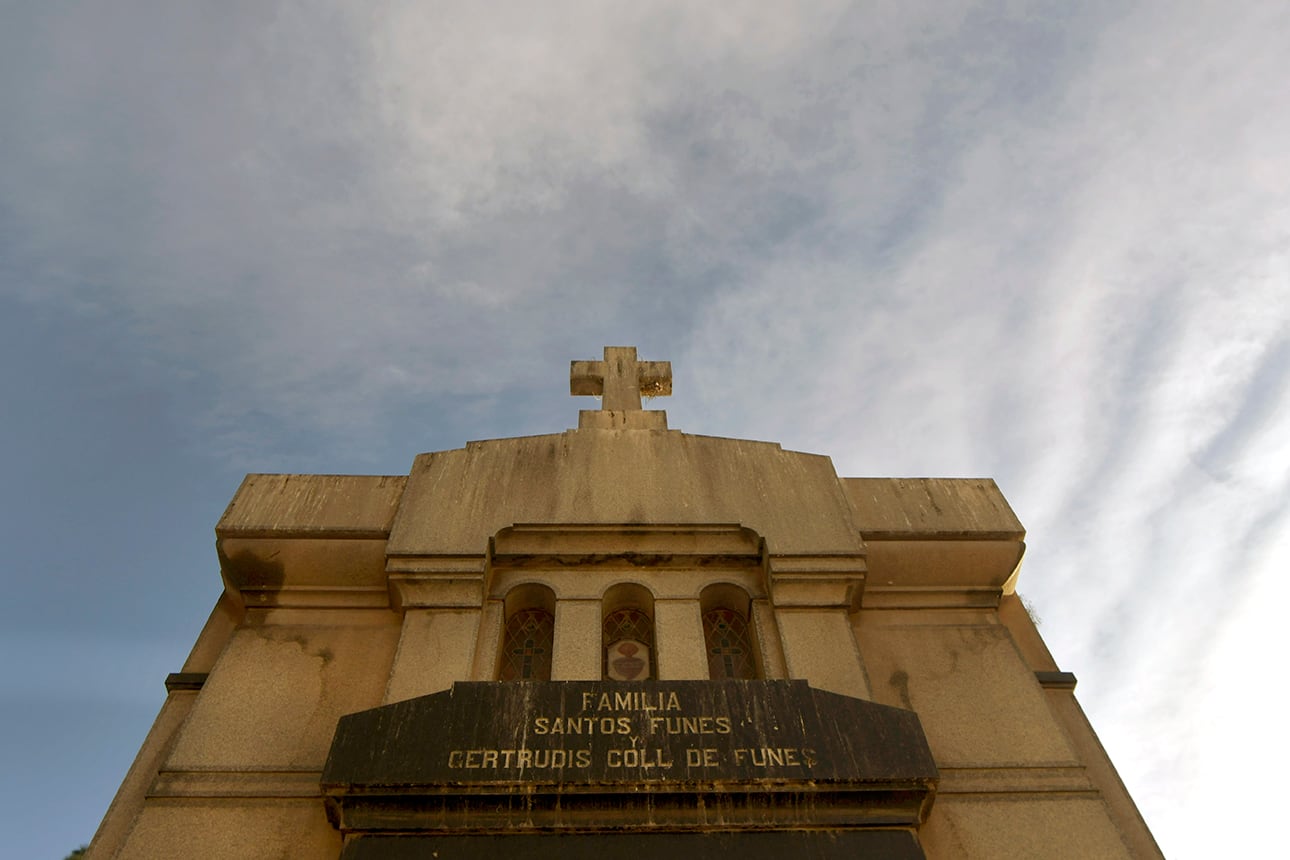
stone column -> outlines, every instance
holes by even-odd
[[[503,601],[498,599],[485,601],[481,615],[471,677],[472,681],[491,681],[497,679],[498,653],[505,621],[505,611]]]
[[[656,660],[659,680],[707,680],[709,672],[699,599],[656,599],[654,606]]]
[[[760,666],[764,678],[768,680],[778,680],[788,678],[782,638],[779,632],[774,610],[768,599],[753,599],[750,620],[760,654]]]
[[[867,673],[850,622],[850,614],[857,606],[864,581],[865,569],[863,558],[770,557],[769,564],[772,594],[788,678],[805,680],[819,689],[867,699],[871,696]]]
[[[392,606],[404,614],[398,648],[386,687],[385,702],[390,703],[450,689],[453,682],[472,679],[483,602],[483,558],[405,558],[387,568]]]
[[[554,620],[554,634],[552,664],[552,680],[600,680],[602,675],[602,630],[601,603],[599,599],[557,599]]]

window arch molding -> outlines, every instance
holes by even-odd
[[[504,619],[499,650],[496,677],[502,681],[517,680],[550,681],[554,641],[554,623],[556,595],[550,587],[536,583],[523,583],[510,588],[503,599]]]
[[[602,632],[602,678],[606,680],[641,680],[658,678],[657,665],[653,592],[643,584],[632,582],[620,582],[609,587],[604,593],[601,604]]]
[[[765,677],[753,624],[752,596],[740,586],[724,582],[707,585],[701,592],[699,601],[710,680],[748,680]]]

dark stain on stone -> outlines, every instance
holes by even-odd
[[[232,580],[242,587],[269,588],[280,588],[285,580],[284,566],[281,562],[271,558],[263,558],[249,551],[244,550],[232,556],[226,555],[217,543],[217,551],[221,569],[229,573]]]
[[[625,563],[635,567],[652,567],[669,564],[675,557],[671,554],[625,552],[613,554],[591,554],[568,557],[564,556],[546,559],[562,566],[590,566],[620,563]]]
[[[889,685],[893,687],[897,692],[904,707],[910,710],[915,710],[909,694],[908,686],[909,676],[904,670],[896,670],[891,675],[889,679]]]

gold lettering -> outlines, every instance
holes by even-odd
[[[731,719],[726,717],[697,716],[699,717],[681,716],[672,717],[651,718],[650,727],[652,732],[657,733],[660,729],[664,732],[670,734],[695,734],[699,735],[714,734],[730,734],[732,727]]]
[[[665,693],[659,692],[651,694],[645,691],[623,691],[603,692],[598,695],[590,692],[582,692],[582,709],[600,711],[626,711],[631,710],[647,712],[658,711],[677,711],[682,710],[678,694],[674,692]]]
[[[610,757],[620,762],[620,765],[609,765],[642,769],[640,770],[669,769],[673,766],[671,760],[666,758],[662,749],[649,750],[637,748],[630,748],[616,751],[619,755]]]
[[[562,735],[631,734],[633,730],[632,718],[626,715],[616,716],[607,714],[597,717],[583,717],[545,716],[533,718],[533,735],[538,736]],[[650,717],[649,728],[651,732],[700,734],[696,718],[680,717]],[[714,733],[713,718],[704,717],[705,727],[701,733]],[[689,720],[689,727],[682,724],[682,720]]]
[[[688,748],[686,751],[686,761],[688,767],[713,767],[718,765],[720,760],[718,750],[714,748]],[[739,750],[736,750],[736,755],[738,755]]]
[[[523,749],[494,749],[450,750],[448,758],[448,767],[452,769],[487,769],[508,768],[559,769],[568,766],[589,767],[592,760],[590,749],[572,750],[562,748],[533,750]]]
[[[750,764],[754,767],[811,767],[816,763],[815,750],[807,748],[783,748],[759,747],[757,748],[734,748],[733,753],[736,765]]]

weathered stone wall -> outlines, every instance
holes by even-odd
[[[553,680],[600,682],[602,602],[613,587],[631,582],[651,596],[661,681],[692,681],[707,676],[699,597],[709,585],[733,586],[747,593],[763,678],[807,681],[814,688],[916,712],[940,775],[925,797],[931,812],[916,836],[928,858],[1160,856],[1151,837],[1072,695],[1073,677],[1059,671],[1013,592],[1024,545],[1022,527],[992,480],[838,479],[828,458],[783,451],[779,446],[656,430],[585,429],[561,434],[480,443],[416,458],[410,477],[249,475],[216,529],[225,594],[172,686],[166,704],[92,845],[92,857],[338,857],[341,835],[325,813],[320,779],[340,717],[494,678],[507,594],[518,586],[541,586],[554,596]],[[420,850],[404,841],[389,851]]]

